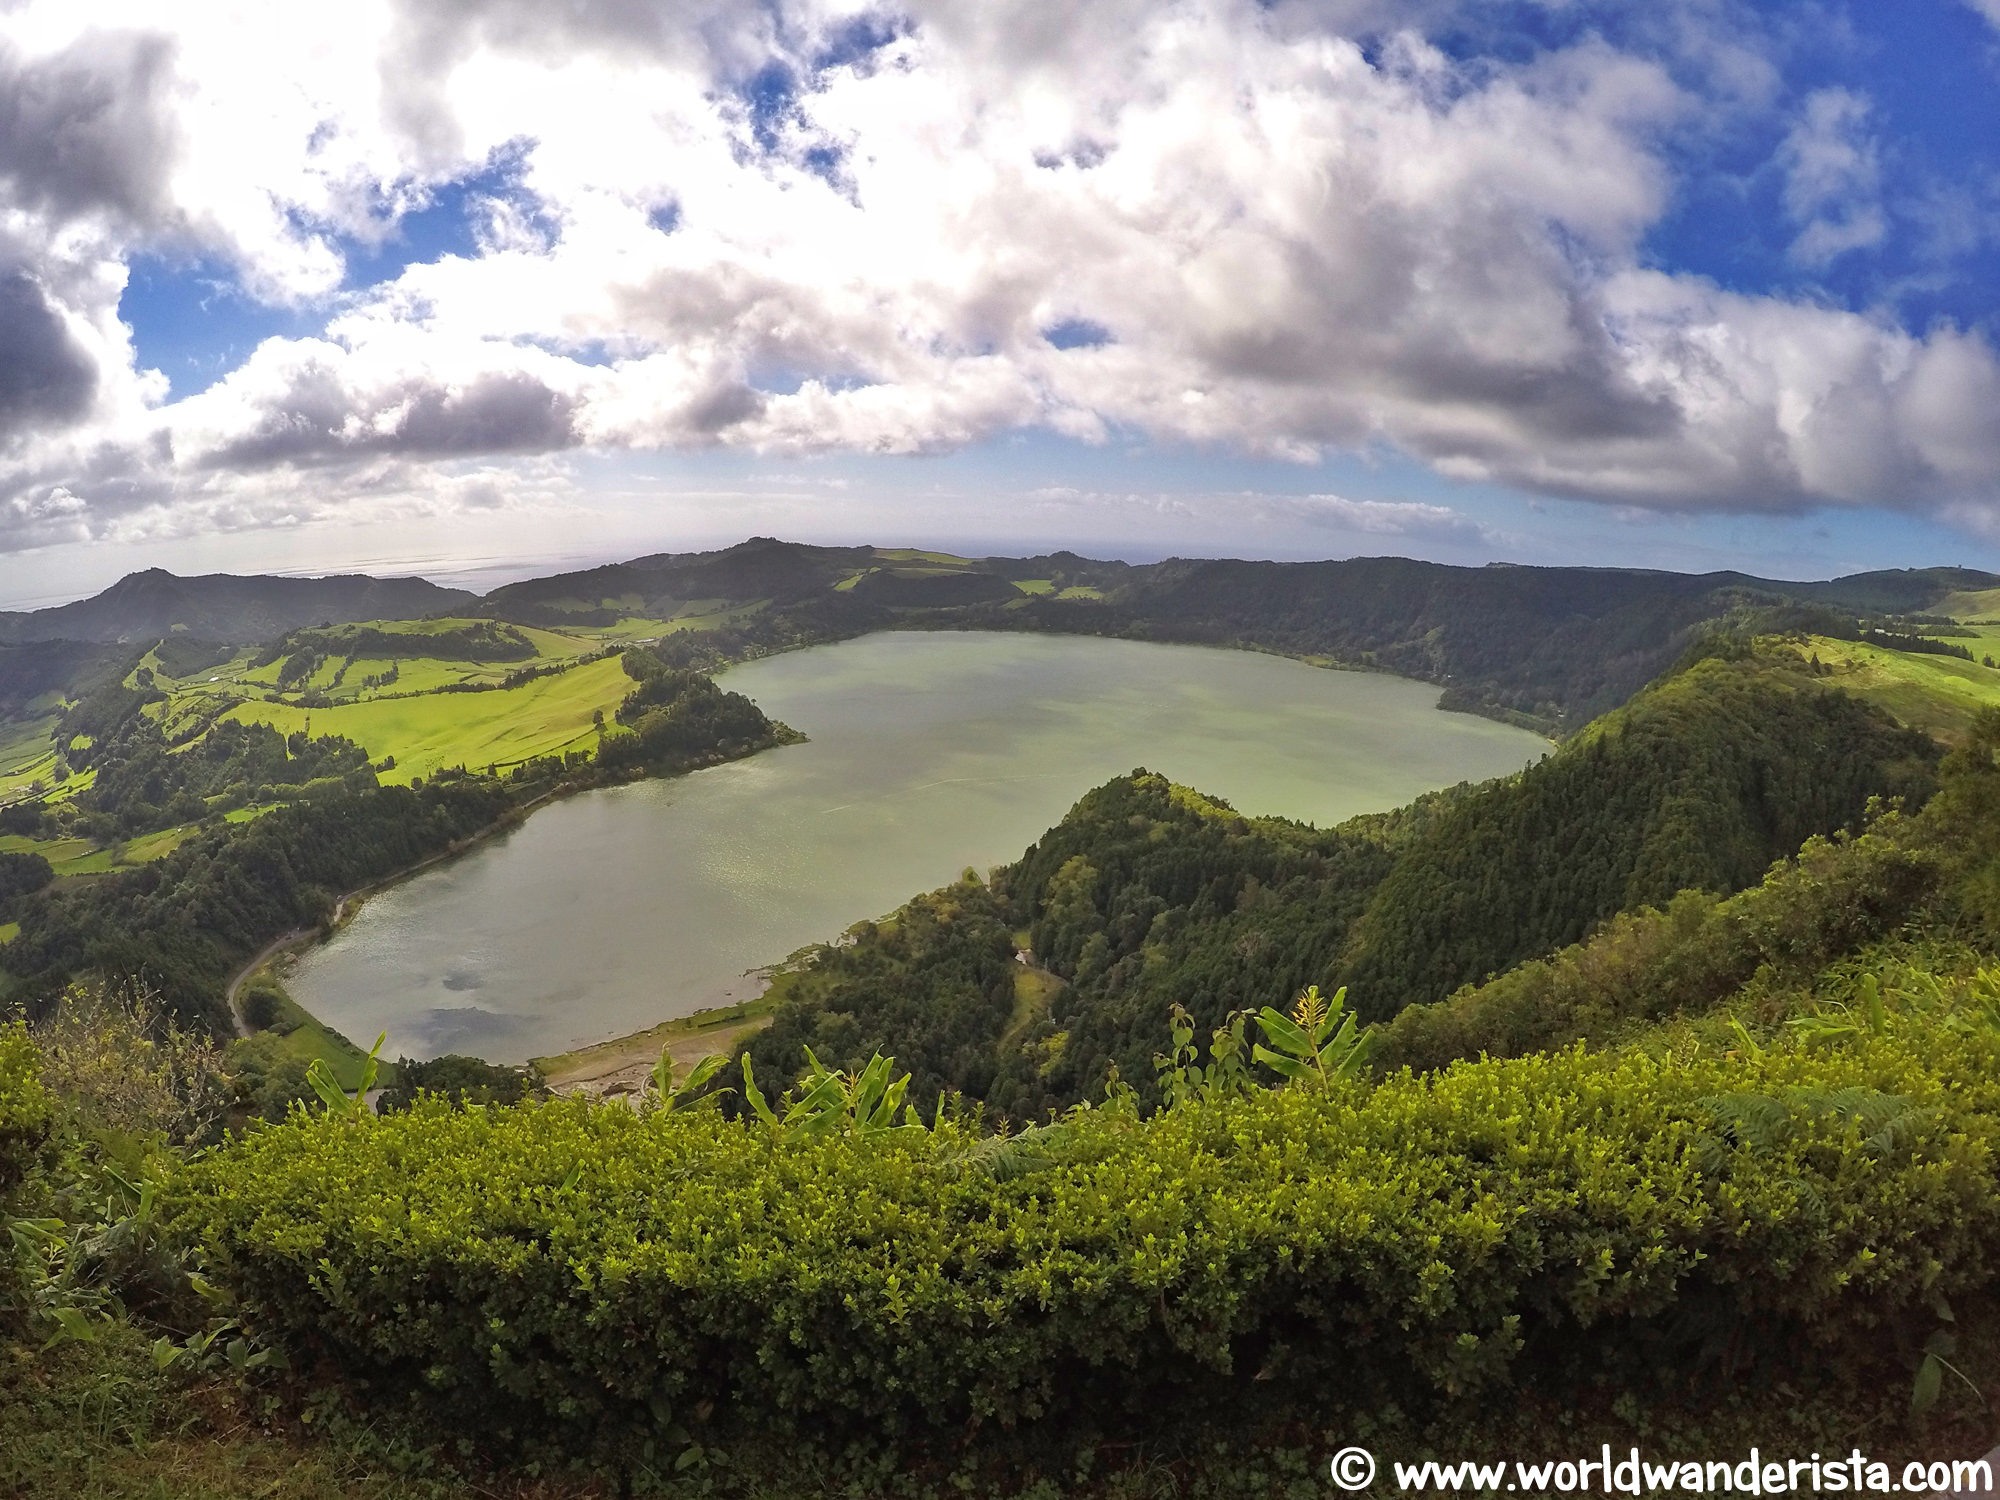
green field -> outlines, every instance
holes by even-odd
[[[874,554],[888,563],[932,563],[955,569],[971,566],[973,560],[956,555],[917,549],[877,549]]]
[[[382,698],[309,710],[292,704],[255,701],[241,704],[226,716],[234,720],[269,723],[287,735],[311,723],[313,735],[340,734],[365,747],[373,759],[395,756],[395,769],[381,773],[383,782],[400,784],[447,766],[506,767],[542,755],[595,748],[599,738],[591,720],[594,710],[610,716],[633,686],[619,658],[612,657],[511,689],[472,693],[438,693],[406,698]]]
[[[283,957],[272,964],[266,964],[244,982],[243,994],[256,987],[274,992],[279,1000],[279,1017],[271,1030],[278,1034],[287,1052],[308,1064],[316,1059],[325,1061],[342,1088],[352,1091],[361,1085],[366,1062],[366,1049],[320,1022],[290,998],[276,970],[287,961]],[[385,1087],[393,1081],[395,1069],[386,1061],[379,1067],[376,1084]]]
[[[82,837],[40,840],[21,835],[0,835],[0,852],[35,852],[48,859],[57,876],[105,873],[114,869],[131,867],[162,858],[197,831],[199,825],[190,823],[101,847]]]
[[[632,687],[618,657],[584,660],[624,641],[654,640],[678,631],[717,628],[759,607],[705,599],[689,603],[670,621],[631,615],[610,626],[556,631],[533,626],[508,626],[534,645],[537,654],[511,661],[474,662],[419,656],[344,661],[337,641],[369,628],[423,650],[426,637],[491,622],[452,619],[370,622],[333,631],[334,647],[307,680],[277,688],[282,658],[255,666],[262,651],[246,647],[227,660],[173,679],[150,650],[124,681],[127,687],[142,687],[141,669],[166,696],[141,710],[180,751],[199,743],[208,723],[224,718],[271,725],[287,735],[309,728],[314,736],[341,735],[362,746],[376,762],[392,756],[396,765],[379,773],[381,781],[399,785],[448,767],[507,768],[534,757],[595,749],[600,737],[593,715],[611,716]],[[37,796],[60,803],[93,785],[94,770],[78,771],[55,783],[57,705],[37,701],[32,715],[0,725],[0,803]],[[193,834],[193,823],[101,845],[84,838],[0,838],[0,851],[42,852],[60,876],[100,874],[157,860]],[[499,682],[524,668],[555,671],[517,687],[501,688]],[[240,822],[270,809],[268,804],[234,809],[228,819]],[[332,701],[310,710],[296,700],[309,691]],[[394,668],[395,681],[379,681]]]
[[[1897,651],[1880,646],[1815,636],[1797,650],[1802,659],[1815,655],[1831,674],[1817,679],[1878,704],[1904,723],[1948,742],[1960,740],[1978,709],[2000,705],[2000,670],[1950,657]],[[1977,653],[1984,649],[1975,641],[1961,641]]]
[[[2000,617],[2000,590],[1951,593],[1929,609],[1927,613],[1946,616],[1961,621],[1983,618]]]

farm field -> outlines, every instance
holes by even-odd
[[[609,716],[633,686],[619,659],[613,656],[510,689],[468,693],[430,693],[414,697],[380,698],[310,710],[294,704],[250,701],[231,709],[225,717],[247,723],[268,723],[286,735],[305,729],[310,719],[314,735],[340,734],[365,747],[375,761],[394,756],[395,768],[379,773],[384,783],[403,784],[447,766],[506,767],[539,756],[594,748],[600,737],[591,717],[598,710]]]

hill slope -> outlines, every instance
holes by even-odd
[[[75,640],[105,642],[137,642],[179,630],[204,639],[243,643],[267,640],[305,624],[415,618],[449,609],[476,597],[466,591],[441,587],[421,578],[376,578],[364,575],[336,575],[314,578],[217,574],[183,578],[158,568],[131,574],[92,598],[42,610],[0,613],[0,641]]]
[[[1277,818],[1244,818],[1225,805],[1141,770],[1095,789],[988,888],[962,884],[920,899],[881,927],[865,924],[785,984],[773,1027],[750,1047],[756,1063],[789,1077],[807,1044],[831,1066],[856,1066],[879,1049],[913,1069],[919,1096],[954,1087],[1021,1119],[1096,1096],[1111,1068],[1145,1091],[1170,1010],[1183,1006],[1203,1035],[1237,1011],[1284,1003],[1303,986],[1351,983],[1363,1019],[1381,1019],[1581,938],[1606,917],[1698,887],[1723,895],[1751,885],[1809,838],[1860,825],[1871,795],[1923,803],[1933,787],[1939,748],[1856,698],[1792,678],[1760,658],[1697,661],[1516,777],[1428,797],[1412,808],[1320,831]],[[1010,962],[1009,930],[1024,934],[1034,962]]]

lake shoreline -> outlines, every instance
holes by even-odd
[[[1238,802],[1248,816],[1278,815],[1323,825],[1399,805],[1431,787],[1511,772],[1549,743],[1481,716],[1440,713],[1436,684],[1273,651],[1038,632],[888,630],[832,644],[762,655],[715,674],[779,718],[870,740],[860,760],[829,779],[824,745],[808,746],[820,781],[787,827],[816,851],[804,866],[787,854],[792,886],[800,869],[864,866],[869,875],[838,910],[774,887],[759,894],[755,920],[678,874],[652,899],[661,872],[629,870],[629,840],[685,842],[687,817],[726,805],[753,824],[763,815],[745,787],[790,788],[810,771],[786,758],[783,774],[756,775],[762,752],[708,770],[734,773],[697,796],[629,799],[653,779],[561,789],[432,864],[393,875],[346,902],[338,920],[290,945],[306,967],[292,987],[302,1009],[338,1030],[371,1036],[386,1023],[393,1054],[471,1053],[501,1060],[570,1055],[562,1042],[616,988],[618,1011],[667,984],[650,1016],[612,1017],[601,1047],[637,1047],[662,1025],[711,1006],[731,982],[701,955],[726,949],[737,958],[727,975],[888,909],[959,872],[936,850],[882,875],[894,849],[941,846],[975,868],[1012,860],[1091,786],[1143,763]],[[388,891],[448,864],[462,873],[375,918],[362,950],[349,946],[328,965],[325,951]],[[725,864],[725,886],[763,879],[728,827],[719,844],[711,816],[700,847]],[[645,910],[688,929],[663,969],[633,968],[628,945],[659,943]],[[546,896],[517,911],[527,867],[550,857]],[[463,894],[505,877],[508,922]],[[884,781],[874,762],[933,753],[920,774]],[[519,949],[525,927],[537,934],[529,949],[574,949],[576,961],[554,973],[546,954]],[[597,905],[629,907],[640,928],[607,927]],[[571,857],[581,826],[612,864]],[[531,846],[495,856],[492,833],[529,833]],[[555,830],[525,815],[559,800],[567,809]],[[609,806],[577,814],[581,789],[616,794]],[[950,740],[959,719],[988,715],[967,744]],[[434,935],[408,933],[413,911],[445,900],[418,922]],[[763,941],[773,908],[795,914]],[[1062,748],[1082,736],[1084,760]],[[489,856],[468,871],[466,855]]]

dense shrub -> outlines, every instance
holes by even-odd
[[[4,910],[14,899],[45,888],[54,878],[53,868],[42,854],[30,852],[0,853],[0,910]]]
[[[206,830],[157,862],[88,882],[62,882],[24,901],[20,934],[8,948],[8,970],[34,996],[52,997],[78,975],[94,971],[121,980],[135,977],[158,994],[163,1010],[183,1022],[226,1034],[231,1023],[221,999],[233,969],[273,938],[324,921],[337,894],[389,875],[487,828],[509,810],[510,798],[500,785],[480,780],[436,778],[424,789],[389,787],[352,792],[336,786],[327,797],[278,809],[249,823]]]
[[[49,1136],[53,1121],[52,1100],[39,1078],[39,1056],[21,1023],[0,1027],[0,1210],[34,1165]]]
[[[1190,1414],[1412,1410],[1491,1397],[1523,1360],[1544,1389],[1614,1388],[1688,1404],[1720,1399],[1713,1380],[1694,1381],[1718,1325],[1767,1380],[1805,1369],[1850,1381],[1859,1408],[1906,1402],[1910,1369],[1898,1353],[1935,1327],[1944,1299],[1980,1294],[1993,1281],[2000,1095],[1992,1033],[1897,1028],[1824,1050],[1779,1047],[1677,1061],[1576,1051],[1391,1078],[1370,1092],[1262,1092],[1138,1117],[1114,1106],[1079,1113],[1040,1171],[969,1174],[962,1128],[788,1144],[710,1111],[645,1113],[576,1101],[459,1112],[432,1101],[378,1121],[295,1118],[191,1166],[180,1220],[267,1328],[466,1434],[629,1458],[714,1402],[714,1433],[951,1447],[992,1424],[1061,1432],[1108,1420],[1130,1435]],[[1785,1128],[1736,1131],[1717,1101],[1762,1100]]]
[[[425,1094],[462,1106],[518,1103],[541,1091],[542,1079],[535,1069],[492,1064],[475,1057],[450,1054],[427,1060],[397,1059],[392,1081],[376,1104],[379,1112],[387,1114],[410,1109]]]
[[[1375,1060],[1380,1068],[1437,1068],[1459,1058],[1517,1056],[1583,1039],[1600,1045],[1634,1024],[1706,1010],[1760,973],[1798,983],[1838,957],[1893,931],[1938,889],[1939,862],[1930,851],[1909,846],[1914,832],[1905,819],[1890,817],[1861,839],[1809,840],[1796,860],[1777,864],[1761,885],[1727,899],[1685,890],[1664,907],[1618,915],[1589,939],[1433,1004],[1406,1007],[1379,1034]]]

